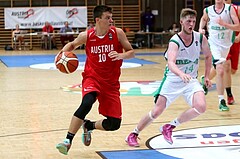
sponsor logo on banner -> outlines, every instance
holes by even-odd
[[[78,13],[78,9],[77,8],[73,8],[66,11],[67,18],[71,18],[73,15],[77,15]]]
[[[11,14],[11,16],[16,17],[20,19],[24,19],[28,18],[33,15],[34,15],[34,9],[29,9],[26,11],[13,11]]]
[[[154,149],[164,154],[178,158],[191,159],[204,159],[202,158],[211,159],[235,159],[240,157],[240,125],[233,125],[229,126],[222,126],[210,127],[190,129],[188,130],[174,131],[172,135],[173,143],[172,145],[168,144],[164,139],[162,135],[155,136],[149,139],[146,144],[149,148]]]

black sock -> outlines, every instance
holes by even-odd
[[[226,88],[226,92],[228,97],[232,97],[231,87],[227,87],[229,88]]]
[[[87,130],[91,130],[95,129],[95,122],[91,122],[90,120],[87,120],[85,124],[85,128],[86,126]]]
[[[73,134],[69,132],[68,131],[66,138],[70,140],[70,142],[71,144],[73,139],[75,135],[76,134]]]

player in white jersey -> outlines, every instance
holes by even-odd
[[[168,143],[172,144],[172,130],[177,126],[182,123],[189,121],[196,117],[205,112],[206,108],[206,102],[204,92],[200,84],[197,79],[197,74],[199,66],[199,62],[200,52],[202,51],[205,57],[205,84],[209,87],[211,86],[211,82],[208,78],[211,66],[212,56],[210,49],[208,45],[207,38],[203,35],[193,30],[195,26],[197,13],[196,11],[188,8],[182,9],[180,17],[180,23],[182,27],[181,31],[173,36],[170,40],[168,48],[166,52],[165,56],[167,60],[167,64],[163,79],[161,84],[155,97],[155,104],[151,111],[144,116],[140,121],[136,127],[128,136],[126,140],[129,146],[133,146],[135,147],[139,146],[137,139],[139,133],[155,119],[162,114],[165,109],[176,99],[180,96],[183,96],[190,108],[185,111],[177,118],[168,124],[166,124],[160,128],[162,134]]]
[[[199,27],[199,32],[204,34],[206,32],[203,28],[207,25],[208,30],[209,34],[209,39],[208,39],[213,57],[213,65],[216,70],[217,75],[216,76],[216,83],[219,102],[219,110],[222,111],[229,111],[229,107],[226,104],[226,102],[224,98],[224,63],[225,61],[231,46],[233,44],[235,37],[235,35],[233,31],[219,24],[219,21],[223,21],[229,24],[233,23],[238,26],[239,22],[234,9],[233,8],[230,4],[226,4],[225,5],[224,0],[215,0],[215,5],[212,5],[204,9],[202,18],[201,19]]]
[[[236,35],[235,40],[232,46],[231,47],[225,62],[224,65],[224,84],[226,92],[227,98],[227,102],[229,105],[233,105],[235,102],[231,87],[232,85],[232,75],[236,74],[236,73],[238,69],[239,58],[240,44],[240,36],[239,32],[236,32]],[[231,4],[232,3],[232,0],[225,0],[226,5],[227,4],[230,4],[232,5],[237,15],[239,20],[240,20],[240,6],[234,5],[236,4]],[[212,67],[210,72],[209,79],[212,80],[216,75],[216,71],[214,67]],[[223,26],[232,25],[238,25],[236,24],[222,24]],[[221,18],[218,22],[224,22]],[[240,25],[238,28],[240,29]]]

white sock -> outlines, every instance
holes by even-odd
[[[176,128],[179,124],[180,126],[180,123],[177,118],[175,119],[171,122],[170,123],[170,124],[175,126]]]
[[[138,134],[140,133],[140,132],[137,127],[131,132]]]
[[[222,102],[220,101],[224,99],[224,95],[218,95],[219,101],[220,104]]]

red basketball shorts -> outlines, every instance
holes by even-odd
[[[227,57],[227,60],[231,60],[231,67],[233,70],[237,70],[238,69],[239,55],[240,52],[238,51],[240,51],[239,46],[240,48],[240,43],[233,43],[233,44],[230,49],[229,53]]]

